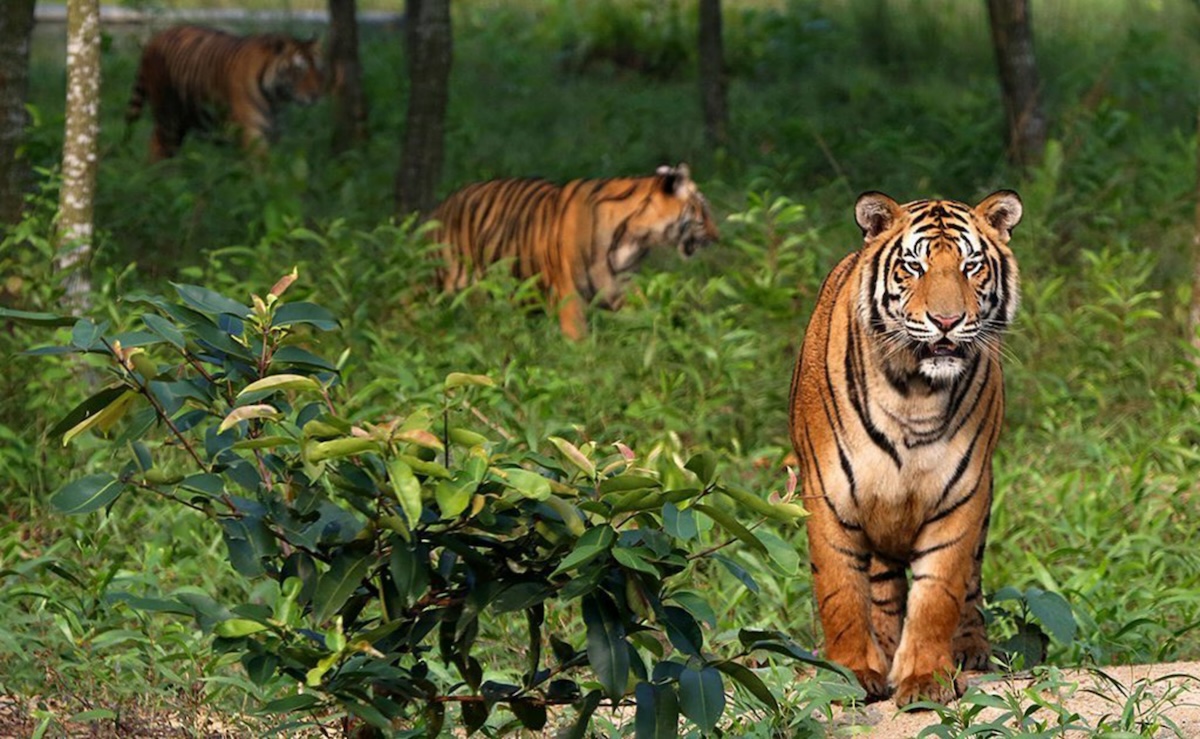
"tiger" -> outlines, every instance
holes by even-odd
[[[476,281],[491,264],[511,258],[514,277],[523,280],[535,277],[557,316],[564,337],[578,342],[587,334],[585,307],[593,301],[615,311],[623,304],[625,287],[632,273],[653,246],[674,245],[685,258],[720,237],[706,199],[692,179],[687,163],[658,167],[654,176],[572,180],[562,186],[540,178],[506,178],[471,184],[449,195],[431,214],[438,225],[433,235],[442,246],[439,276],[444,290],[453,293]]]
[[[274,133],[276,116],[285,102],[293,101],[306,106],[315,102],[324,89],[318,40],[301,40],[279,33],[240,36],[201,26],[184,25],[168,28],[153,36],[144,48],[126,115],[127,128],[139,118],[148,99],[155,125],[150,141],[150,156],[153,162],[175,156],[189,130],[208,130],[228,121],[240,128],[242,148],[262,152]]]
[[[872,701],[892,697],[898,707],[923,699],[945,703],[963,694],[963,670],[987,669],[991,653],[981,611],[981,572],[993,491],[992,455],[1003,423],[1004,391],[1001,358],[1002,336],[1014,319],[1019,300],[1019,272],[1008,241],[1024,210],[1018,193],[1001,189],[973,206],[950,200],[919,200],[902,205],[880,192],[866,192],[856,200],[855,216],[864,238],[860,248],[841,259],[822,284],[795,366],[790,391],[790,435],[811,515],[806,522],[814,590],[828,658],[852,670]]]

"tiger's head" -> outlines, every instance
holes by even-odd
[[[1004,189],[989,196],[973,208],[959,201],[923,200],[900,205],[883,193],[869,192],[860,196],[855,207],[856,219],[865,236],[860,261],[863,267],[858,308],[861,320],[879,337],[886,370],[906,377],[917,373],[933,384],[949,383],[959,376],[980,353],[998,354],[1000,336],[1014,318],[1019,298],[1019,277],[1015,259],[1008,245],[1011,233],[1022,217],[1022,203],[1017,193]]]
[[[676,245],[681,255],[689,258],[700,248],[716,241],[719,237],[719,231],[714,221],[707,201],[690,176],[690,169],[686,163],[681,163],[676,167],[664,165],[657,168],[655,179],[656,194],[652,199],[653,216],[658,222],[666,224],[661,236],[661,243]]]
[[[317,39],[302,40],[279,34],[271,34],[265,37],[265,48],[268,53],[260,79],[263,91],[271,100],[279,102],[294,102],[304,105],[310,105],[318,99],[324,90],[325,81],[320,62],[321,58],[320,45]]]

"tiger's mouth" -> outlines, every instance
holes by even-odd
[[[685,238],[680,242],[678,247],[680,254],[686,258],[690,258],[703,247],[711,243],[711,239],[706,238],[702,236]]]
[[[966,349],[964,345],[956,343],[947,338],[943,338],[933,342],[921,343],[917,350],[917,359],[921,360],[945,357],[961,359],[966,359]]]

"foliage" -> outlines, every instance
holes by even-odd
[[[135,330],[112,332],[108,321],[75,320],[67,345],[39,348],[34,354],[97,356],[108,382],[49,431],[67,443],[91,431],[130,453],[125,463],[71,480],[49,498],[57,510],[77,516],[114,508],[125,495],[149,495],[199,512],[220,526],[232,567],[245,578],[269,577],[262,601],[230,605],[196,592],[128,601],[148,612],[191,612],[223,653],[236,653],[250,680],[260,687],[282,674],[307,688],[264,705],[268,713],[325,713],[331,701],[378,729],[414,722],[436,735],[449,705],[459,704],[459,722],[472,732],[487,722],[493,705],[505,705],[526,728],[541,730],[552,706],[574,704],[581,733],[601,702],[619,705],[632,693],[639,736],[658,736],[682,714],[704,732],[713,729],[724,712],[727,679],[772,710],[777,701],[759,677],[738,660],[759,649],[827,667],[779,632],[742,631],[742,648],[731,657],[715,657],[701,624],[714,627],[713,606],[687,585],[696,560],[725,557],[734,544],[766,557],[775,542],[755,534],[735,517],[732,506],[788,524],[805,514],[786,499],[773,502],[718,480],[716,459],[702,452],[681,466],[642,458],[619,441],[611,452],[551,435],[541,450],[493,440],[459,424],[471,413],[487,419],[470,400],[469,388],[495,385],[487,376],[451,372],[442,383],[442,403],[370,421],[356,417],[335,364],[312,352],[312,332],[336,329],[336,316],[311,301],[285,302],[280,297],[296,278],[295,271],[247,306],[206,288],[176,283],[177,302],[139,293],[126,302],[142,308]],[[523,615],[526,641],[504,665],[475,657],[477,642],[511,640]],[[580,606],[584,638],[543,629],[563,623],[560,608]],[[716,525],[722,541],[700,549],[698,532]],[[5,311],[10,318],[45,323],[44,316]]]
[[[469,415],[494,446],[557,455],[549,435],[608,452],[619,438],[660,469],[682,469],[692,448],[709,448],[726,484],[766,492],[784,487],[787,381],[821,278],[859,240],[850,209],[856,192],[877,188],[903,199],[933,194],[969,200],[1002,186],[1020,190],[1027,213],[1013,240],[1023,274],[1023,300],[1017,324],[1006,340],[1007,415],[996,458],[996,496],[983,579],[989,593],[999,584],[1063,595],[1078,625],[1074,641],[1047,643],[1047,663],[1058,666],[1196,658],[1200,653],[1200,565],[1193,524],[1200,515],[1200,388],[1183,344],[1195,182],[1195,111],[1200,79],[1195,40],[1200,17],[1193,4],[1066,0],[1034,8],[1039,62],[1053,139],[1045,165],[1022,180],[1004,164],[1000,107],[984,7],[945,0],[800,0],[723,3],[734,139],[722,153],[706,149],[696,102],[689,4],[655,6],[656,24],[629,36],[655,54],[682,38],[688,54],[668,75],[647,75],[603,62],[578,70],[567,63],[581,41],[634,25],[647,5],[639,0],[599,4],[482,1],[455,5],[456,54],[448,122],[445,191],[470,181],[508,175],[599,176],[645,172],[661,163],[689,161],[722,224],[722,242],[689,262],[653,254],[630,287],[628,306],[619,313],[591,312],[592,335],[580,348],[563,348],[532,292],[500,273],[455,301],[433,293],[419,225],[389,222],[405,95],[402,50],[394,30],[363,24],[362,41],[372,140],[360,150],[331,155],[326,104],[286,112],[281,140],[258,170],[220,141],[190,141],[176,161],[147,166],[145,120],[124,144],[121,118],[136,68],[140,31],[113,26],[104,54],[96,315],[120,331],[143,329],[123,298],[133,289],[162,293],[168,279],[242,297],[297,263],[307,278],[288,295],[327,306],[340,319],[336,341],[347,350],[333,400],[359,425],[424,405],[440,409],[449,372],[485,373],[497,382],[469,398],[495,426]],[[126,597],[175,598],[186,586],[224,603],[275,604],[278,581],[245,579],[229,568],[223,537],[202,514],[127,493],[108,511],[66,518],[45,504],[68,480],[119,468],[122,450],[86,432],[65,448],[44,436],[55,420],[86,399],[84,375],[100,370],[21,353],[47,330],[0,319],[5,370],[0,381],[0,583],[0,691],[26,696],[61,696],[103,704],[215,704],[226,713],[293,687],[287,679],[254,687],[185,615],[134,610]],[[738,627],[784,631],[806,646],[820,643],[801,535],[770,521],[753,530],[773,554],[765,560],[744,545],[688,566],[692,584],[714,608],[710,642],[728,644]],[[755,668],[781,706],[777,715],[736,693],[727,709],[729,733],[804,735],[840,688],[829,672],[796,684],[787,661]],[[0,239],[0,279],[23,286],[0,299],[7,308],[53,313],[62,290],[37,240],[50,234],[53,201]],[[60,157],[63,49],[52,26],[39,25],[34,41],[28,157],[48,171]],[[523,623],[515,641],[477,641],[480,661],[507,660],[525,644]],[[1013,635],[1024,606],[1009,599],[990,629],[996,643]],[[582,644],[583,620],[572,610],[559,627]],[[621,718],[597,711],[596,730],[620,732]],[[721,543],[716,526],[696,532],[701,548]],[[195,5],[196,0],[153,0],[147,7]],[[108,632],[143,633],[147,642],[104,636]]]

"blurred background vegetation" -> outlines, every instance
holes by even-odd
[[[1039,587],[1066,595],[1081,626],[1073,643],[1052,645],[1051,660],[1061,665],[1200,658],[1200,563],[1194,530],[1200,515],[1200,398],[1187,333],[1200,97],[1200,6],[1181,0],[1032,0],[1033,26],[1049,140],[1042,163],[1023,172],[1006,163],[1004,117],[985,4],[945,0],[727,0],[723,11],[731,128],[726,146],[705,144],[697,83],[696,6],[677,0],[474,0],[453,3],[455,44],[441,193],[493,176],[591,177],[648,174],[659,164],[686,161],[718,214],[723,240],[688,263],[663,253],[645,263],[623,312],[591,314],[591,337],[568,347],[521,286],[499,276],[452,300],[432,291],[426,240],[413,222],[393,219],[393,186],[407,94],[402,29],[385,23],[360,29],[371,138],[359,148],[332,153],[329,104],[287,111],[283,138],[257,170],[231,144],[189,139],[178,159],[146,165],[147,119],[126,135],[123,115],[147,26],[105,27],[101,151],[95,220],[100,233],[92,266],[95,311],[119,325],[130,319],[121,298],[135,288],[163,292],[169,281],[198,283],[245,299],[298,265],[297,292],[342,317],[347,382],[364,419],[434,395],[448,371],[484,373],[501,384],[481,414],[519,440],[558,435],[680,455],[701,445],[719,453],[724,477],[766,494],[786,485],[787,383],[821,278],[861,238],[851,218],[856,193],[877,188],[901,200],[937,195],[974,202],[999,187],[1019,190],[1026,214],[1012,241],[1023,273],[1023,308],[1006,346],[1008,417],[1001,441],[985,588]],[[71,521],[49,511],[45,498],[68,478],[108,463],[105,445],[81,438],[65,451],[44,432],[90,391],[72,366],[20,354],[48,337],[14,324],[0,330],[0,579],[0,692],[120,702],[233,707],[259,690],[211,651],[190,622],[133,610],[126,595],[155,595],[190,586],[216,595],[248,587],[228,571],[220,533],[200,519],[126,496],[113,511]],[[34,33],[26,152],[41,182],[23,223],[6,228],[0,248],[0,305],[25,310],[54,310],[61,295],[49,233],[63,129],[64,29],[40,23]],[[807,569],[790,560],[767,569],[747,561],[760,591],[701,561],[696,582],[724,606],[718,629],[777,627],[814,646],[818,641]],[[229,7],[320,9],[321,2],[147,2],[138,8]],[[296,19],[273,25],[303,36],[323,29]],[[396,10],[394,2],[367,0],[360,10]],[[804,537],[786,532],[802,556]]]

